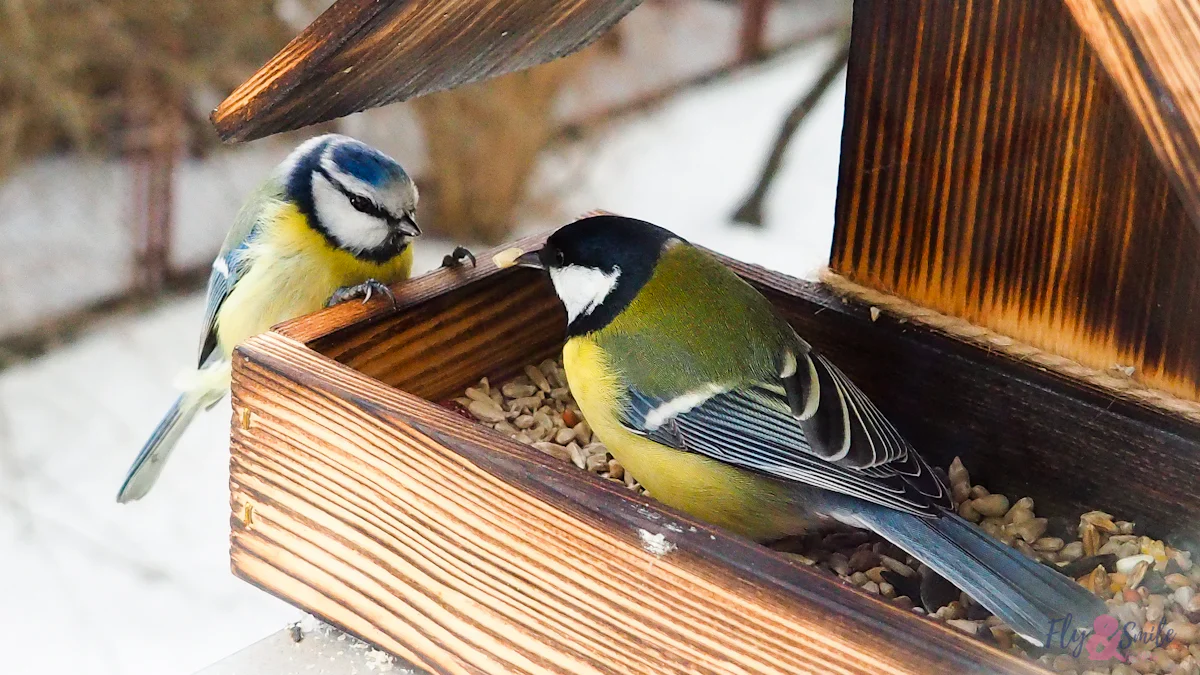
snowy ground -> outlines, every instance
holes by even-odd
[[[231,577],[227,557],[227,403],[196,421],[155,491],[145,501],[121,508],[112,499],[128,463],[173,396],[168,386],[178,369],[193,357],[201,298],[191,297],[140,316],[108,325],[67,349],[0,374],[0,605],[6,618],[0,638],[5,674],[56,673],[187,675],[297,618],[298,612]],[[830,244],[841,121],[841,85],[832,90],[793,145],[767,206],[767,228],[756,230],[729,224],[729,215],[751,185],[782,116],[815,75],[831,46],[823,45],[787,57],[731,80],[683,95],[641,118],[622,123],[576,147],[546,157],[527,207],[529,230],[552,226],[594,207],[653,220],[715,250],[801,276],[825,262]],[[422,241],[421,269],[435,266],[450,243]]]

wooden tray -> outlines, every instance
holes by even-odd
[[[437,405],[485,375],[497,382],[559,352],[566,320],[545,279],[531,269],[496,270],[486,253],[475,270],[441,270],[397,287],[400,312],[383,302],[350,303],[284,324],[241,345],[235,355],[231,451],[232,567],[236,575],[432,673],[1036,673],[1042,669],[787,559],[780,554],[715,529],[504,437]],[[1034,496],[1040,515],[1075,517],[1084,509],[1105,508],[1179,544],[1196,541],[1200,454],[1196,427],[889,318],[872,321],[867,307],[846,305],[819,286],[735,262],[726,262],[770,297],[801,334],[843,366],[928,459],[944,467],[957,453],[980,481],[1006,493]]]

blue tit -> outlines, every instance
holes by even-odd
[[[348,137],[332,134],[314,138],[297,147],[251,196],[240,211],[211,269],[197,367],[183,379],[181,394],[136,457],[116,498],[123,503],[142,498],[152,487],[179,438],[198,411],[213,407],[229,390],[231,352],[238,343],[281,322],[320,309],[323,305],[376,291],[390,295],[385,285],[408,278],[412,264],[412,240],[421,233],[413,216],[419,199],[416,187],[399,163],[372,147]]]
[[[568,320],[563,362],[572,393],[591,427],[615,458],[659,501],[761,542],[799,534],[818,522],[831,520],[874,531],[958,586],[1031,642],[1044,643],[1058,620],[1070,614],[1075,625],[1090,626],[1106,605],[1075,581],[997,541],[955,513],[948,488],[854,383],[798,335],[761,294],[711,256],[664,229],[642,221],[608,215],[579,220],[553,233],[541,249],[507,261],[546,270]]]

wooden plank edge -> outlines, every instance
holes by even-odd
[[[438,296],[467,286],[497,274],[503,274],[513,271],[498,269],[491,257],[507,248],[518,247],[528,250],[541,247],[549,233],[545,232],[520,239],[512,243],[492,248],[476,255],[477,264],[473,267],[440,268],[389,286],[396,299],[395,305],[385,298],[377,298],[369,303],[347,302],[278,324],[270,330],[307,345],[335,334],[341,330],[380,320]]]

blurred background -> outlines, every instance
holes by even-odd
[[[421,188],[416,273],[433,268],[458,243],[475,250],[567,222],[593,207],[651,220],[722,253],[801,277],[827,262],[832,228],[845,80],[837,56],[850,19],[849,0],[647,0],[599,42],[572,57],[521,73],[244,145],[222,146],[207,123],[208,111],[331,3],[324,0],[3,0],[0,4],[0,609],[7,618],[0,632],[1,673],[189,674],[296,619],[299,612],[231,577],[228,568],[227,401],[194,422],[155,491],[139,503],[118,507],[113,498],[130,461],[174,396],[171,380],[194,358],[209,265],[245,195],[303,138],[335,130],[376,145],[406,166]],[[775,142],[789,121],[797,132],[786,147]],[[759,180],[775,149],[771,181]]]

